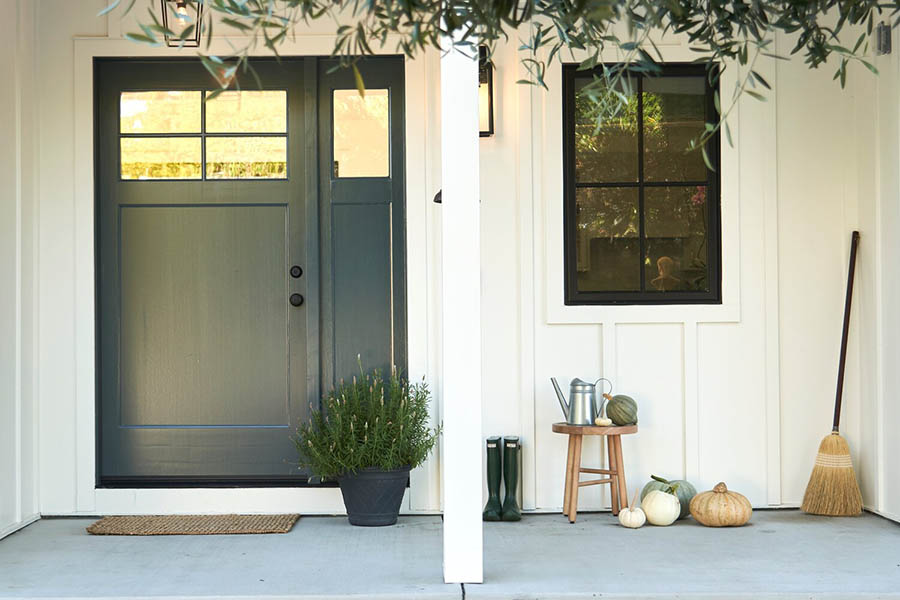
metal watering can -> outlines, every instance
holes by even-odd
[[[594,383],[584,381],[579,378],[573,379],[570,383],[569,401],[567,402],[556,379],[551,376],[551,380],[567,423],[571,425],[593,425],[602,407],[602,401],[598,405],[597,400],[596,384],[602,381],[609,383],[612,389],[612,383],[604,378],[599,378]]]

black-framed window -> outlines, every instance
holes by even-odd
[[[596,130],[596,105],[584,90],[599,72],[578,69],[577,65],[566,65],[563,72],[564,152],[565,304],[673,304],[721,302],[721,255],[719,166],[720,148],[718,136],[707,143],[707,153],[713,169],[708,168],[700,151],[688,151],[689,144],[716,116],[714,94],[705,65],[695,64],[665,64],[660,74],[648,75],[634,74],[630,81],[627,107]]]

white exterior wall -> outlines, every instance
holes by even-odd
[[[36,173],[35,149],[36,115],[34,108],[34,16],[32,3],[27,0],[0,0],[0,13],[5,17],[0,23],[0,52],[5,58],[0,64],[0,154],[0,538],[34,519],[38,516],[36,453],[37,433],[35,410],[34,343],[36,327],[35,311],[36,287],[34,272],[36,261],[35,247]]]
[[[689,478],[703,489],[723,480],[758,506],[799,505],[819,441],[830,429],[849,232],[858,225],[863,231],[858,293],[845,394],[843,431],[852,446],[868,507],[899,515],[900,490],[885,489],[886,456],[900,454],[882,432],[890,409],[881,399],[900,391],[893,369],[880,367],[891,351],[900,355],[900,336],[878,341],[884,329],[873,312],[888,318],[900,292],[888,275],[895,237],[882,230],[876,266],[870,228],[889,215],[900,228],[896,173],[897,153],[896,58],[887,58],[895,75],[878,83],[863,68],[853,69],[848,91],[841,94],[829,68],[810,73],[801,62],[760,65],[776,89],[765,104],[747,98],[732,118],[735,147],[723,142],[722,171],[724,305],[688,307],[565,307],[562,303],[562,181],[560,71],[555,65],[548,78],[550,92],[514,83],[523,76],[513,42],[495,52],[495,137],[481,139],[483,435],[521,435],[524,445],[523,498],[527,509],[557,510],[561,502],[566,440],[550,432],[550,424],[562,418],[548,378],[609,377],[618,392],[633,394],[639,404],[641,433],[624,441],[629,488],[643,484],[650,473]],[[90,57],[95,54],[168,53],[105,38],[120,36],[121,24],[93,16],[107,1],[39,0],[38,54],[40,136],[40,353],[41,513],[50,514],[113,512],[288,510],[327,512],[341,510],[339,496],[332,490],[93,490],[92,197],[90,187]],[[440,206],[429,201],[440,186],[439,58],[436,53],[407,66],[407,113],[410,372],[440,391]],[[439,511],[441,491],[437,457],[416,473],[406,506],[409,511]],[[894,127],[877,140],[895,158],[892,167],[875,170],[876,128],[870,118],[877,95],[880,119]],[[324,54],[331,48],[329,37],[301,36],[285,54]],[[607,507],[607,493],[598,486],[582,490],[581,509]],[[679,44],[660,42],[668,60],[690,60],[694,56]],[[598,439],[585,442],[585,462],[603,461]],[[738,74],[729,68],[722,94]],[[891,197],[890,210],[872,198]]]
[[[860,391],[859,438],[852,448],[858,455],[858,473],[867,507],[895,520],[900,520],[900,441],[895,433],[900,429],[900,406],[896,400],[900,392],[900,319],[897,308],[900,304],[900,219],[900,143],[900,104],[897,99],[900,92],[900,37],[895,29],[893,33],[893,54],[874,58],[881,75],[858,91],[858,95],[865,98],[866,114],[856,122],[863,143],[860,148],[859,199],[858,210],[861,231],[868,243],[861,247],[861,297],[857,313],[861,334],[859,342]]]
[[[746,97],[731,118],[735,147],[722,142],[723,306],[571,307],[563,306],[561,110],[559,68],[551,69],[549,92],[520,89],[514,47],[499,52],[495,84],[499,98],[497,136],[482,141],[482,182],[483,215],[485,434],[519,433],[526,442],[525,505],[533,509],[560,508],[566,448],[564,437],[550,433],[550,423],[562,419],[549,379],[610,377],[617,391],[632,395],[638,400],[640,433],[624,441],[629,489],[643,484],[653,474],[687,478],[705,490],[721,479],[747,495],[755,506],[799,506],[819,441],[830,429],[839,345],[849,234],[857,224],[857,199],[871,187],[861,166],[871,159],[870,90],[875,80],[862,68],[851,71],[851,89],[842,94],[831,78],[831,67],[810,73],[800,61],[757,64],[775,88],[764,104]],[[843,430],[855,452],[861,445],[857,328],[854,320],[844,403]],[[589,509],[609,506],[605,485],[583,490],[581,505]],[[689,60],[693,58],[681,45],[661,44],[666,60]],[[604,454],[597,439],[585,444],[586,456],[602,463]],[[722,81],[723,98],[729,96],[736,73],[732,67]],[[779,39],[779,47],[790,48],[788,40]]]

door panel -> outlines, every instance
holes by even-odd
[[[366,369],[375,368],[387,369],[392,365],[391,266],[390,238],[391,228],[391,208],[389,204],[335,204],[333,208],[332,220],[333,226],[334,328],[336,344],[334,357],[337,377],[346,379],[359,372],[359,360]]]
[[[289,294],[284,275],[288,270],[287,209],[283,206],[210,205],[206,206],[128,206],[121,208],[121,347],[136,350],[121,353],[121,415],[123,427],[163,425],[289,425],[288,341],[285,333],[288,323],[287,298]]]

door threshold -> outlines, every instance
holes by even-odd
[[[293,477],[173,477],[123,477],[109,476],[100,478],[97,489],[145,488],[149,489],[158,488],[269,488],[319,488],[338,487],[336,482],[309,483],[306,477],[301,478]]]

